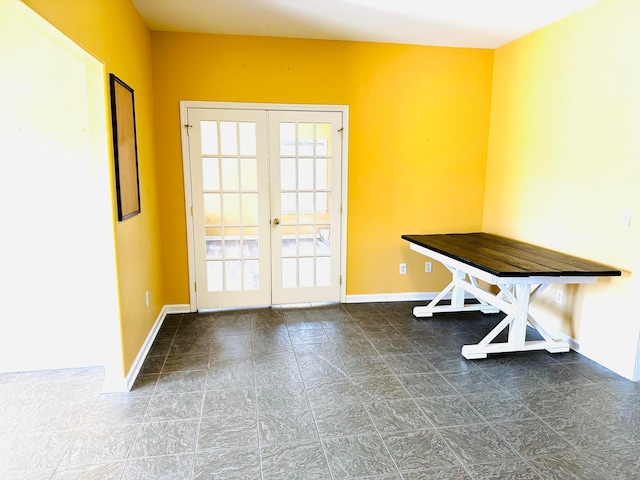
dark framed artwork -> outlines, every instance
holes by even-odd
[[[113,74],[110,74],[110,82],[111,104],[116,190],[119,222],[129,218],[141,212],[140,199],[138,166],[134,92],[129,86]]]

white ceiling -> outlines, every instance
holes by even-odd
[[[595,3],[600,0],[132,0],[149,28],[156,31],[176,31],[244,35],[380,42],[457,47],[496,48]]]

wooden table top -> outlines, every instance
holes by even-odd
[[[458,234],[402,235],[402,239],[490,273],[498,277],[561,276],[621,276],[621,271],[598,263],[522,242],[486,233],[464,233]]]

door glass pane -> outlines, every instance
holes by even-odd
[[[259,225],[258,160],[256,156],[258,148],[257,125],[256,121],[201,121],[203,203],[205,226],[205,251],[207,279],[207,290],[214,292],[249,290],[259,290]],[[292,125],[293,140],[291,144],[295,151],[295,124]],[[295,192],[293,205],[295,209]]]
[[[299,228],[299,255],[304,256],[314,256],[314,245],[315,241],[314,234],[314,229],[313,225],[309,225],[305,226],[301,225]]]
[[[224,224],[229,225],[238,225],[240,222],[240,194],[232,194],[226,193],[222,195],[223,203],[223,218]]]
[[[282,288],[293,288],[297,287],[297,258],[282,258]]]
[[[238,155],[238,143],[236,122],[220,122],[220,147],[222,155]]]
[[[316,257],[316,286],[330,286],[331,282],[331,257]]]
[[[205,239],[206,257],[207,260],[222,259],[222,228],[205,228],[206,241]]]
[[[314,261],[313,257],[301,257],[299,260],[299,287],[314,287]]]
[[[316,232],[316,255],[330,255],[331,253],[330,227],[327,225],[322,226],[318,226]]]
[[[221,216],[221,209],[220,194],[216,193],[204,193],[204,218],[205,224],[210,225],[220,224]]]
[[[246,228],[246,226],[243,230],[243,258],[259,258],[259,248],[258,227],[254,227]]]
[[[219,168],[219,163],[218,158],[203,158],[203,186],[204,190],[211,190],[218,191],[220,188]]]
[[[298,198],[299,203],[298,210],[299,212],[312,213],[314,212],[314,194],[310,192],[300,192]]]
[[[257,175],[257,158],[242,158],[241,161],[241,178],[242,190],[245,191],[249,190],[256,191],[258,190]]]
[[[217,121],[200,121],[201,133],[201,146],[203,155],[218,155],[218,142]]]
[[[313,158],[303,158],[299,159],[298,168],[298,189],[303,190],[313,190],[314,186],[314,163]]]
[[[298,123],[298,156],[314,156],[314,123]]]
[[[230,291],[236,291],[241,290],[242,286],[242,260],[231,260],[229,261],[225,261],[225,290]]]
[[[288,257],[297,256],[298,252],[297,247],[297,228],[294,226],[281,226],[281,253],[282,257]]]
[[[240,155],[247,156],[255,156],[257,151],[256,142],[256,124],[253,122],[239,122],[240,142]]]
[[[281,190],[296,190],[296,162],[295,158],[281,158]]]
[[[281,193],[281,210],[283,214],[290,213],[294,213],[297,211],[296,198],[296,193]]]
[[[330,197],[327,192],[320,192],[315,194],[316,197],[315,210],[318,215],[318,221],[328,222],[330,220],[329,215],[329,201]]]
[[[223,291],[223,286],[222,261],[206,261],[207,269],[207,290],[215,292],[216,291]]]
[[[316,147],[315,156],[329,156],[329,141],[331,137],[331,124],[316,124]]]
[[[296,134],[295,123],[280,123],[280,152],[281,156],[296,156]]]
[[[224,257],[228,259],[232,258],[236,259],[241,257],[240,238],[236,237],[231,237],[227,236],[224,240]]]
[[[248,194],[242,194],[242,223],[246,225],[254,225],[258,224],[258,193],[250,193]]]
[[[244,260],[244,290],[259,290],[259,260]]]
[[[328,169],[329,163],[327,158],[316,158],[316,189],[323,190],[329,188],[329,179],[330,177]]]
[[[223,190],[239,190],[239,183],[238,160],[235,158],[222,158],[222,186]]]

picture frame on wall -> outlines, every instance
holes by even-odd
[[[118,214],[118,220],[122,221],[141,213],[138,162],[134,93],[133,89],[115,75],[110,73],[110,85],[112,124],[114,156],[116,191]]]

